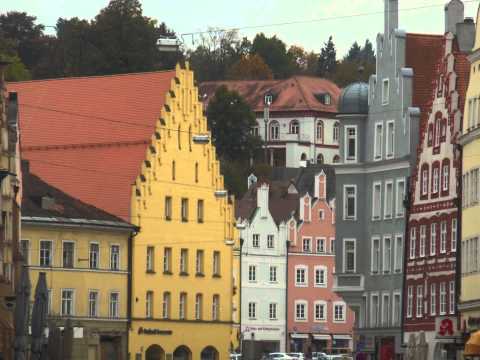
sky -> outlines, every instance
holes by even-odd
[[[224,28],[234,28],[251,27],[239,30],[239,35],[253,39],[256,33],[263,32],[269,36],[276,35],[289,45],[299,45],[309,51],[318,52],[331,35],[337,48],[337,56],[343,56],[355,40],[362,45],[367,38],[374,44],[377,33],[383,31],[383,0],[242,0],[238,1],[224,0],[141,0],[144,15],[165,23],[179,35],[188,33],[204,31],[211,27]],[[109,0],[0,0],[0,14],[11,10],[24,11],[36,17],[38,22],[48,26],[54,26],[59,17],[67,18],[76,17],[84,19],[92,19],[100,10],[108,4]],[[399,27],[409,32],[444,33],[444,13],[443,8],[447,0],[399,0]],[[476,17],[479,0],[464,0],[466,17]],[[183,36],[185,46],[190,49],[199,43],[199,34],[192,36]],[[46,32],[51,34],[55,32],[54,27],[47,27]],[[278,25],[286,22],[300,22],[292,25]]]

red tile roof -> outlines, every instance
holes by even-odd
[[[146,150],[165,100],[165,96],[175,75],[175,71],[163,71],[118,75],[44,80],[9,83],[7,89],[18,93],[22,152],[23,158],[30,160],[30,169],[52,185],[79,199],[129,221],[131,188],[145,158]]]
[[[218,87],[225,85],[230,90],[235,90],[245,98],[254,111],[259,112],[263,112],[264,102],[264,94],[271,91],[275,99],[269,111],[314,111],[332,113],[337,113],[338,101],[341,90],[338,86],[329,80],[315,77],[300,76],[296,76],[291,78],[282,80],[246,81],[217,81],[201,83],[199,87],[199,94],[205,98],[202,98],[206,106]],[[323,105],[315,96],[315,94],[329,93],[332,100],[330,105]]]

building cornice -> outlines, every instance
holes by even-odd
[[[464,146],[469,144],[474,141],[480,138],[480,127],[478,127],[474,129],[459,137],[458,141],[457,141],[460,146]]]
[[[383,172],[405,169],[410,168],[410,163],[405,160],[401,161],[397,161],[386,163],[379,164],[369,163],[350,164],[346,165],[341,164],[335,166],[335,170],[337,175],[357,174],[365,174]]]
[[[119,221],[97,220],[81,219],[58,217],[46,217],[26,216],[22,216],[21,219],[22,225],[50,226],[61,227],[69,227],[80,228],[85,227],[95,229],[99,229],[106,230],[104,229],[119,231],[135,232],[139,231],[139,228],[133,225]]]
[[[26,266],[31,270],[47,271],[54,271],[59,272],[57,271],[66,272],[77,272],[100,273],[105,273],[119,275],[128,275],[129,273],[128,271],[122,270],[99,269],[81,268],[75,267],[77,268],[51,267],[45,267],[41,266],[29,265],[30,266]]]

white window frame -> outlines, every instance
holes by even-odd
[[[384,140],[383,131],[383,122],[377,122],[375,123],[374,134],[374,148],[373,161],[379,161],[383,159],[383,138]],[[376,138],[379,137],[379,139]]]
[[[447,295],[446,282],[442,282],[440,283],[439,302],[440,306],[439,307],[439,314],[442,315],[446,315],[447,313]]]
[[[380,308],[380,304],[379,293],[372,293],[370,297],[370,319],[369,324],[370,322],[370,327],[377,327],[379,326],[380,314],[379,315]],[[373,307],[374,302],[373,299],[376,298],[377,302],[377,307],[375,317],[375,322],[374,319],[374,305]]]
[[[323,300],[318,300],[314,302],[313,312],[313,316],[314,322],[327,322],[328,315],[327,314],[327,302]],[[323,317],[317,317],[317,306],[322,307],[323,307]],[[320,316],[320,311],[319,314]]]
[[[396,273],[402,273],[403,269],[403,263],[404,247],[404,243],[403,234],[397,234],[395,235],[394,248],[394,267],[393,271]],[[399,242],[401,243],[401,247],[398,246]]]
[[[100,243],[97,241],[92,241],[90,242],[89,243],[88,251],[89,253],[89,268],[93,270],[97,270],[101,268],[100,263],[101,256],[101,252]],[[96,263],[97,261],[96,267],[92,267],[92,256],[91,245],[95,245],[95,243],[98,247],[98,249]]]
[[[457,251],[458,235],[458,222],[457,218],[453,218],[452,220],[451,227],[451,252],[455,252]]]
[[[20,242],[20,249],[22,253],[22,257],[24,258],[25,265],[32,265],[31,262],[31,252],[30,243],[31,245],[30,239],[21,239]],[[26,249],[27,253],[25,254],[23,250],[24,250],[24,246],[23,245],[25,242],[27,245]]]
[[[257,319],[257,313],[256,309],[257,307],[257,303],[255,302],[249,302],[248,305],[248,316],[249,320],[253,320]]]
[[[356,248],[357,250],[356,243],[356,239],[354,238],[344,238],[343,241],[343,272],[346,273],[356,273]],[[347,272],[346,263],[347,258],[346,255],[347,255],[346,250],[346,243],[349,242],[353,242],[354,246],[354,265],[353,270],[348,270]]]
[[[331,254],[335,254],[335,238],[330,238],[330,252]]]
[[[386,123],[386,159],[390,159],[394,158],[395,152],[395,121],[393,120],[388,120]],[[389,129],[389,125],[392,125],[392,140],[390,143]],[[389,150],[390,144],[392,149],[391,153],[389,153]]]
[[[347,163],[356,163],[358,158],[358,130],[356,125],[345,125],[344,128],[345,132],[344,136],[345,140],[345,145],[344,162]],[[348,141],[351,136],[350,134],[349,136],[349,130],[354,128],[355,134],[353,137],[355,140],[355,153],[354,157],[350,158],[348,157],[349,143]]]
[[[296,265],[295,268],[295,287],[308,287],[308,266],[306,265]],[[304,282],[298,282],[298,278],[297,275],[298,271],[300,271],[303,270],[304,272]]]
[[[422,318],[424,314],[423,315],[424,307],[424,289],[423,285],[417,285],[416,288],[416,318]]]
[[[54,256],[53,252],[54,252],[53,240],[51,240],[41,239],[39,242],[39,263],[38,261],[39,266],[44,267],[52,267],[53,265]],[[41,265],[41,258],[42,258],[41,254],[42,250],[41,245],[44,242],[49,242],[50,244],[50,248],[49,255],[48,260],[49,258],[49,264],[47,265]]]
[[[382,105],[388,105],[389,103],[389,78],[384,78],[382,81]],[[386,83],[386,88],[385,86]]]
[[[269,282],[272,283],[278,283],[277,270],[277,266],[273,265],[270,265],[269,268]],[[272,276],[273,275],[275,276]]]
[[[448,164],[442,164],[442,191],[448,191],[449,189],[450,170],[450,165]]]
[[[253,264],[250,264],[247,269],[248,269],[248,281],[249,283],[253,283],[257,282],[257,278],[256,275],[257,271],[257,266]],[[253,273],[253,277],[251,276]]]
[[[146,270],[147,272],[152,271],[152,272],[154,271],[155,261],[154,262],[155,247],[153,246],[147,246],[146,251],[147,251],[146,256]],[[152,252],[150,255],[150,250],[152,250]]]
[[[260,246],[260,234],[253,234],[252,237],[252,247],[255,248],[259,248]]]
[[[423,224],[419,226],[419,257],[425,257],[426,253],[426,235],[427,233],[425,224]]]
[[[346,321],[346,306],[345,302],[341,301],[335,301],[334,303],[333,301],[332,312],[332,319],[333,323],[345,323]],[[337,318],[336,313],[336,307],[341,307],[342,309],[342,316],[339,318]]]
[[[350,221],[356,221],[357,219],[357,185],[355,184],[347,184],[343,185],[343,220]],[[354,190],[354,197],[353,195],[354,201],[354,212],[353,216],[347,216],[347,188],[353,188]]]
[[[218,294],[214,294],[212,297],[212,321],[218,321],[220,318],[220,295]]]
[[[74,288],[62,288],[60,292],[61,299],[60,304],[60,314],[63,316],[75,316],[75,301],[76,293]],[[71,291],[72,293],[72,300],[71,298],[72,303],[71,307],[72,311],[70,314],[64,313],[63,304],[63,292],[65,291]]]
[[[73,244],[72,265],[71,269],[76,267],[76,260],[75,262],[76,254],[76,242],[73,240],[62,240],[62,268],[66,268],[65,266],[64,261],[64,257],[65,243],[72,244]],[[69,268],[71,267],[66,267]]]
[[[307,253],[311,253],[312,251],[312,237],[302,237],[302,251]],[[306,250],[305,246],[306,242],[308,244],[308,248]]]
[[[300,300],[295,300],[294,305],[294,316],[295,322],[308,322],[308,301],[298,299]],[[302,304],[304,307],[304,318],[299,318],[297,315],[297,306],[301,306]]]
[[[327,287],[328,283],[328,269],[326,266],[320,265],[318,265],[314,267],[314,287],[325,288]],[[323,283],[321,282],[317,282],[317,271],[322,271],[324,272],[323,279],[324,279]]]
[[[99,290],[97,289],[89,289],[88,293],[88,297],[87,301],[88,307],[87,312],[88,310],[88,317],[91,318],[97,318],[99,315],[99,310],[98,312],[99,304]],[[92,294],[96,294],[96,297],[94,305],[94,314],[91,313],[91,300],[90,295]]]
[[[409,285],[407,289],[407,313],[406,317],[408,318],[412,318],[413,316],[413,286],[411,285]]]
[[[422,183],[421,188],[421,192],[422,196],[426,196],[428,193],[429,183],[428,185],[429,179],[429,167],[425,168],[427,169],[422,169],[421,167],[421,181]]]
[[[382,206],[382,182],[378,181],[372,183],[372,221],[381,220]],[[379,201],[377,205],[376,201],[376,196],[377,192],[379,196]]]
[[[147,290],[146,292],[145,303],[146,309],[145,314],[146,318],[153,318],[153,310],[154,298],[154,294],[152,290]]]
[[[437,299],[437,294],[436,283],[431,283],[430,286],[430,314],[431,316],[435,316],[437,311],[436,303]]]
[[[445,254],[446,252],[447,244],[447,222],[444,220],[440,222],[440,252],[441,254]]]
[[[384,205],[384,219],[392,219],[393,217],[394,203],[394,187],[393,180],[386,180],[385,183]],[[390,201],[390,203],[388,203],[388,190],[389,186],[391,188]]]
[[[118,271],[121,270],[121,247],[119,243],[111,243],[110,246],[110,269],[114,271]],[[113,247],[116,247],[114,246],[118,247],[118,252],[117,265],[115,269],[113,266]]]
[[[439,172],[439,168],[441,167],[434,166],[432,170],[432,184],[433,184],[432,188],[432,192],[433,194],[437,194],[439,191],[439,178],[440,180]]]
[[[389,293],[382,293],[382,297],[381,324],[382,327],[388,327],[390,324],[390,320],[392,319],[389,319],[391,310],[390,295]],[[385,316],[386,314],[386,318],[385,320]]]
[[[275,246],[273,245],[275,244],[274,239],[274,235],[272,234],[268,234],[267,237],[267,248],[270,249],[274,249]]]
[[[316,252],[319,253],[326,253],[326,244],[327,242],[325,237],[320,237],[316,238]],[[323,246],[321,245],[323,242]]]
[[[455,314],[455,283],[454,281],[450,281],[449,284],[449,314]]]
[[[405,178],[400,178],[396,180],[396,201],[395,208],[396,218],[403,218],[405,213],[403,201],[405,197],[406,185]],[[403,193],[401,197],[400,196],[400,184],[403,184]]]
[[[399,292],[395,292],[393,293],[392,304],[392,325],[394,326],[398,326],[401,324],[402,312],[402,300],[401,293]],[[398,305],[399,303],[398,311],[395,311],[396,300],[398,297]]]
[[[432,256],[436,255],[436,248],[437,230],[437,224],[436,222],[432,222],[430,225],[430,256]]]
[[[415,259],[416,253],[416,245],[417,231],[417,227],[412,227],[410,228],[409,245],[409,259]]]
[[[383,238],[382,260],[382,270],[384,274],[387,274],[392,272],[392,247],[393,243],[391,235],[384,235]],[[389,240],[389,250],[386,245],[387,244],[387,240]],[[387,260],[388,258],[388,262],[387,264]]]
[[[203,294],[197,293],[195,296],[195,320],[201,320],[203,316]]]
[[[375,236],[371,238],[371,273],[374,274],[378,274],[380,273],[381,265],[381,239],[379,236]],[[377,254],[375,254],[375,243],[378,243],[378,250]],[[374,263],[374,259],[377,259],[376,270],[374,264]]]
[[[109,292],[109,318],[115,319],[120,318],[120,291],[115,290]],[[117,295],[117,300],[115,310],[116,314],[113,314],[112,309],[112,295],[115,294]]]
[[[180,292],[179,297],[179,319],[183,320],[186,319],[187,301],[187,293],[185,292]]]
[[[340,135],[340,127],[339,122],[335,122],[333,126],[333,141],[334,143],[338,143]]]
[[[278,320],[278,304],[276,303],[269,303],[269,320]]]

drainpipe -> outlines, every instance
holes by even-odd
[[[457,325],[459,329],[461,329],[462,323],[461,317],[458,308],[458,304],[460,303],[462,267],[461,253],[462,249],[462,200],[463,184],[462,180],[463,168],[463,147],[457,143],[457,149],[459,152],[459,167],[457,179],[459,179],[457,187],[457,195],[456,199],[457,203],[457,230],[456,253],[455,282],[455,296],[457,321]]]
[[[133,253],[132,254],[133,246],[133,239],[135,235],[139,233],[139,228],[135,227],[130,233],[127,246],[128,248],[128,265],[127,269],[128,273],[127,278],[127,354],[129,349],[128,348],[132,319],[132,289]]]
[[[240,345],[240,352],[243,357],[243,342],[242,321],[242,305],[241,307],[242,301],[242,273],[243,269],[242,264],[242,257],[244,240],[241,236],[240,239],[240,250],[239,263],[240,261],[239,270],[239,281],[238,285],[239,293],[239,298],[240,300],[238,304],[239,312],[238,310],[239,322],[238,320],[239,325]]]
[[[286,285],[285,292],[285,305],[286,303],[285,310],[285,352],[289,351],[289,342],[288,321],[288,310],[289,312],[288,303],[288,269],[289,249],[290,241],[286,240],[286,264],[285,281]],[[287,231],[288,233],[288,229],[287,227]]]
[[[402,280],[401,307],[400,328],[401,342],[400,347],[404,347],[405,338],[404,333],[404,320],[406,305],[405,297],[406,291],[406,280],[408,261],[407,245],[407,241],[409,234],[409,219],[411,202],[412,202],[410,191],[411,186],[410,182],[412,178],[410,175],[406,180],[406,195],[404,200],[405,216],[404,245],[403,259]]]

